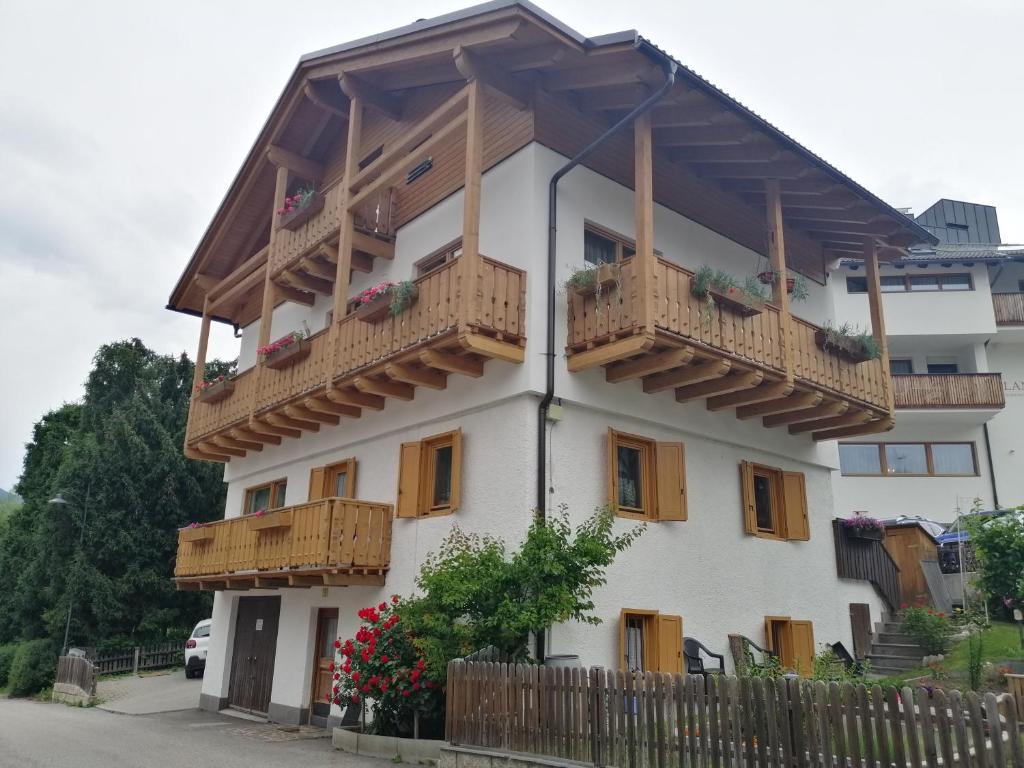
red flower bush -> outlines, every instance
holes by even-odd
[[[341,706],[349,703],[358,704],[364,699],[372,701],[375,726],[379,732],[400,730],[403,722],[410,721],[414,712],[428,713],[439,711],[441,702],[441,685],[425,675],[426,663],[408,633],[401,627],[400,598],[396,595],[390,601],[362,609],[357,614],[363,622],[352,639],[334,641],[337,652],[334,667],[336,671],[332,702]]]
[[[384,281],[380,283],[364,290],[355,296],[353,300],[356,304],[361,305],[368,303],[382,294],[388,293],[395,283],[391,281]]]
[[[225,381],[225,375],[221,375],[213,379],[201,381],[194,389],[197,394],[201,393],[216,384]]]
[[[278,216],[283,216],[298,210],[302,210],[308,207],[312,201],[315,195],[315,190],[311,187],[306,187],[298,190],[294,195],[285,197],[284,205],[276,211]]]
[[[292,346],[306,337],[303,334],[297,331],[289,334],[265,346],[257,348],[257,354],[264,358],[277,351]]]

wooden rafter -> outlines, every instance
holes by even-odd
[[[799,392],[794,394],[764,401],[754,404],[745,405],[737,408],[737,418],[745,419],[776,414],[790,413],[815,407],[821,403],[823,396],[821,392]]]
[[[405,364],[395,363],[390,363],[385,366],[385,372],[392,380],[416,386],[424,386],[432,389],[441,390],[447,387],[447,373],[428,368],[416,368]]]
[[[313,293],[318,293],[330,296],[333,295],[333,282],[309,276],[308,274],[295,271],[286,271],[282,277],[290,283],[292,287]]]
[[[242,458],[246,455],[245,451],[225,446],[210,442],[199,442],[199,450],[205,453],[213,455],[222,455]]]
[[[216,435],[211,438],[211,442],[229,448],[245,451],[262,451],[264,445],[260,442],[254,442],[235,439],[227,435]]]
[[[353,234],[353,249],[369,254],[374,257],[390,260],[394,258],[395,246],[393,242],[387,241],[358,231]]]
[[[336,277],[335,270],[329,264],[312,257],[306,257],[299,263],[298,268],[311,277],[327,281],[333,284]]]
[[[419,353],[418,358],[425,366],[450,373],[456,373],[475,378],[482,376],[484,371],[484,361],[467,356],[462,356],[436,350],[424,350]]]
[[[764,372],[758,371],[739,371],[725,376],[675,389],[675,398],[678,403],[718,395],[722,395],[754,388],[761,384],[764,378]]]
[[[368,84],[358,76],[342,72],[338,77],[339,84],[343,92],[351,99],[358,98],[369,106],[395,121],[401,120],[403,108],[402,101],[394,96],[380,91]]]
[[[685,365],[693,358],[694,353],[692,347],[684,347],[665,350],[654,354],[644,355],[632,360],[623,361],[607,366],[605,370],[605,375],[607,383],[616,383],[627,380],[649,376]]]
[[[237,439],[268,444],[280,445],[282,441],[281,436],[257,432],[243,427],[238,427],[229,431],[229,434]]]
[[[351,405],[338,403],[322,397],[310,397],[303,401],[303,405],[307,410],[351,418],[360,418],[362,413],[361,408]]]
[[[664,79],[661,69],[653,64],[639,69],[632,69],[617,62],[600,63],[576,68],[570,68],[547,73],[542,76],[542,85],[547,92],[554,93],[570,90],[582,90],[629,83],[646,83],[659,81]]]
[[[319,90],[317,83],[310,81],[304,87],[304,94],[311,102],[323,110],[347,121],[349,116],[347,107],[331,104],[324,95]]]
[[[363,392],[384,397],[392,397],[403,400],[413,400],[415,393],[415,388],[410,384],[365,376],[358,376],[353,382],[356,388]]]
[[[277,298],[290,301],[312,307],[315,303],[315,294],[306,291],[279,284],[275,284],[274,288]]]
[[[293,438],[299,438],[301,435],[301,431],[295,428],[283,425],[275,424],[265,420],[266,416],[260,419],[254,418],[250,420],[248,429],[253,432],[262,435]]]
[[[513,78],[509,73],[496,66],[470,49],[459,46],[452,52],[457,69],[467,81],[478,80],[494,90],[497,95],[520,111],[527,109],[531,101],[531,93],[529,87]]]
[[[713,411],[724,410],[749,404],[759,403],[787,396],[792,393],[794,386],[790,381],[763,383],[756,387],[710,397],[707,402],[707,409]]]
[[[326,397],[331,401],[345,405],[350,405],[362,408],[368,408],[372,410],[383,410],[387,401],[381,396],[347,388],[334,388],[327,390]]]
[[[753,140],[761,135],[745,124],[737,123],[733,124],[699,127],[663,128],[655,130],[654,137],[655,144],[662,146],[676,147],[693,146],[720,146],[739,145]]]
[[[284,412],[287,418],[291,419],[301,424],[309,424],[324,423],[330,425],[338,425],[340,421],[339,417],[333,414],[312,410],[302,405],[289,405],[284,408]]]
[[[692,365],[674,369],[644,377],[643,384],[644,393],[654,393],[679,387],[685,387],[702,383],[721,378],[727,375],[733,364],[727,359],[715,359]]]
[[[862,409],[857,409],[853,411],[839,416],[811,421],[806,421],[793,424],[787,428],[791,435],[863,424],[872,419],[872,413]]]
[[[267,158],[274,165],[280,168],[285,168],[301,178],[316,183],[322,178],[324,171],[323,165],[279,146],[271,145],[267,150]]]
[[[318,422],[297,419],[276,413],[270,413],[262,417],[269,425],[286,428],[293,430],[304,430],[316,432],[319,431],[320,426]]]
[[[816,441],[835,439],[854,436],[879,433],[891,430],[894,426],[894,418],[886,417],[857,426],[852,426],[815,431],[812,435],[812,439]]]

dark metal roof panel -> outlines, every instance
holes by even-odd
[[[996,207],[944,198],[939,200],[915,218],[918,223],[937,237],[941,242],[951,244],[965,243],[986,244],[1001,244]]]

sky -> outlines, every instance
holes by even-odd
[[[0,486],[10,489],[19,475],[33,423],[49,410],[80,398],[93,355],[101,344],[135,336],[160,353],[195,355],[199,320],[164,309],[168,296],[301,54],[458,9],[471,0],[377,0],[373,3],[179,0],[161,3],[132,0],[0,0],[0,336],[5,341],[0,376]],[[1004,241],[1024,243],[1024,144],[1018,139],[1024,119],[1024,62],[1018,52],[1024,5],[1016,0],[872,0],[850,3],[786,0],[654,1],[540,0],[542,8],[588,36],[634,28],[894,206],[923,210],[941,196],[996,205]],[[211,354],[230,360],[238,353],[229,328],[219,327],[211,337]]]

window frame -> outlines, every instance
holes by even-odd
[[[617,668],[627,674],[631,674],[627,662],[628,658],[626,638],[627,620],[638,617],[642,622],[642,669],[634,672],[642,674],[648,672],[675,674],[682,674],[684,669],[683,656],[683,647],[685,632],[685,624],[682,616],[649,609],[624,608],[620,610],[619,627],[619,656]],[[678,637],[673,638],[672,648],[663,641],[662,634],[667,624],[673,626],[673,634],[678,633]],[[668,652],[672,656],[671,663],[664,658]],[[662,668],[671,665],[670,669]]]
[[[805,473],[764,465],[757,462],[741,461],[739,466],[741,485],[741,505],[744,533],[759,538],[780,541],[809,541],[811,537],[810,522],[810,511],[807,494]],[[760,527],[757,522],[757,516],[754,480],[757,475],[768,478],[770,496],[772,503],[772,525],[770,529]]]
[[[880,473],[845,473],[840,463],[840,476],[849,477],[919,478],[924,477],[946,478],[957,477],[980,477],[977,444],[973,441],[919,441],[905,440],[903,441],[866,442],[840,442],[839,446],[846,445],[876,446],[879,453],[879,459]],[[974,471],[970,473],[935,473],[932,449],[934,445],[970,445]],[[925,453],[926,473],[894,473],[889,471],[885,447],[889,445],[920,445],[924,447]]]
[[[664,442],[608,427],[606,443],[607,459],[608,502],[617,517],[654,522],[685,522],[688,518],[685,444],[681,442]],[[618,456],[620,447],[636,449],[640,452],[641,507],[624,507],[619,504],[619,490]]]
[[[587,232],[610,241],[615,245],[615,263],[620,264],[634,256],[636,252],[636,244],[635,240],[586,218],[584,224],[584,238]],[[664,254],[657,249],[653,249],[655,256],[660,257]],[[633,252],[628,255],[624,255],[627,249]],[[584,252],[584,264],[591,264],[586,261]]]
[[[262,483],[246,488],[243,494],[242,516],[246,516],[254,514],[257,510],[250,510],[250,500],[255,493],[264,489],[268,489],[268,505],[265,511],[267,512],[285,507],[288,504],[284,503],[278,506],[271,506],[279,491],[287,492],[288,479],[285,477]]]
[[[882,293],[895,293],[932,294],[945,292],[960,293],[976,290],[975,284],[972,273],[968,272],[940,273],[928,273],[914,274],[908,273],[897,275],[880,275],[880,288]],[[912,283],[914,277],[935,277],[938,286],[932,290],[913,290]],[[967,288],[947,288],[946,283],[952,277],[961,278],[966,278]],[[849,279],[867,279],[858,275],[847,275],[847,293],[866,293],[868,289],[854,291],[850,291]],[[883,281],[894,281],[886,286]]]
[[[435,250],[414,262],[414,266],[417,277],[422,277],[432,273],[460,257],[462,252],[462,238],[460,237]]]
[[[463,439],[461,427],[446,432],[426,437],[418,441],[402,443],[400,447],[396,509],[396,517],[409,519],[447,515],[457,511],[461,503],[461,479],[463,448]],[[435,484],[436,454],[438,450],[446,447],[452,448],[449,502],[443,505],[435,505],[433,501],[436,488]],[[403,492],[414,494],[412,499],[403,498]]]
[[[769,482],[769,495],[772,506],[771,512],[772,520],[771,528],[761,528],[757,521],[756,494],[754,500],[755,507],[753,511],[755,530],[758,537],[785,540],[785,533],[784,516],[785,502],[783,498],[783,475],[781,469],[751,462],[753,479],[759,476],[767,478]]]
[[[656,444],[654,440],[609,428],[609,499],[614,507],[617,516],[641,520],[657,520],[653,491],[656,480],[654,472],[654,463]],[[619,447],[633,448],[640,451],[641,507],[623,507],[619,502],[620,494],[618,464]]]
[[[894,357],[890,356],[890,375],[914,375],[913,357]],[[909,363],[910,370],[906,372],[897,372],[892,370],[893,364],[896,363]]]

